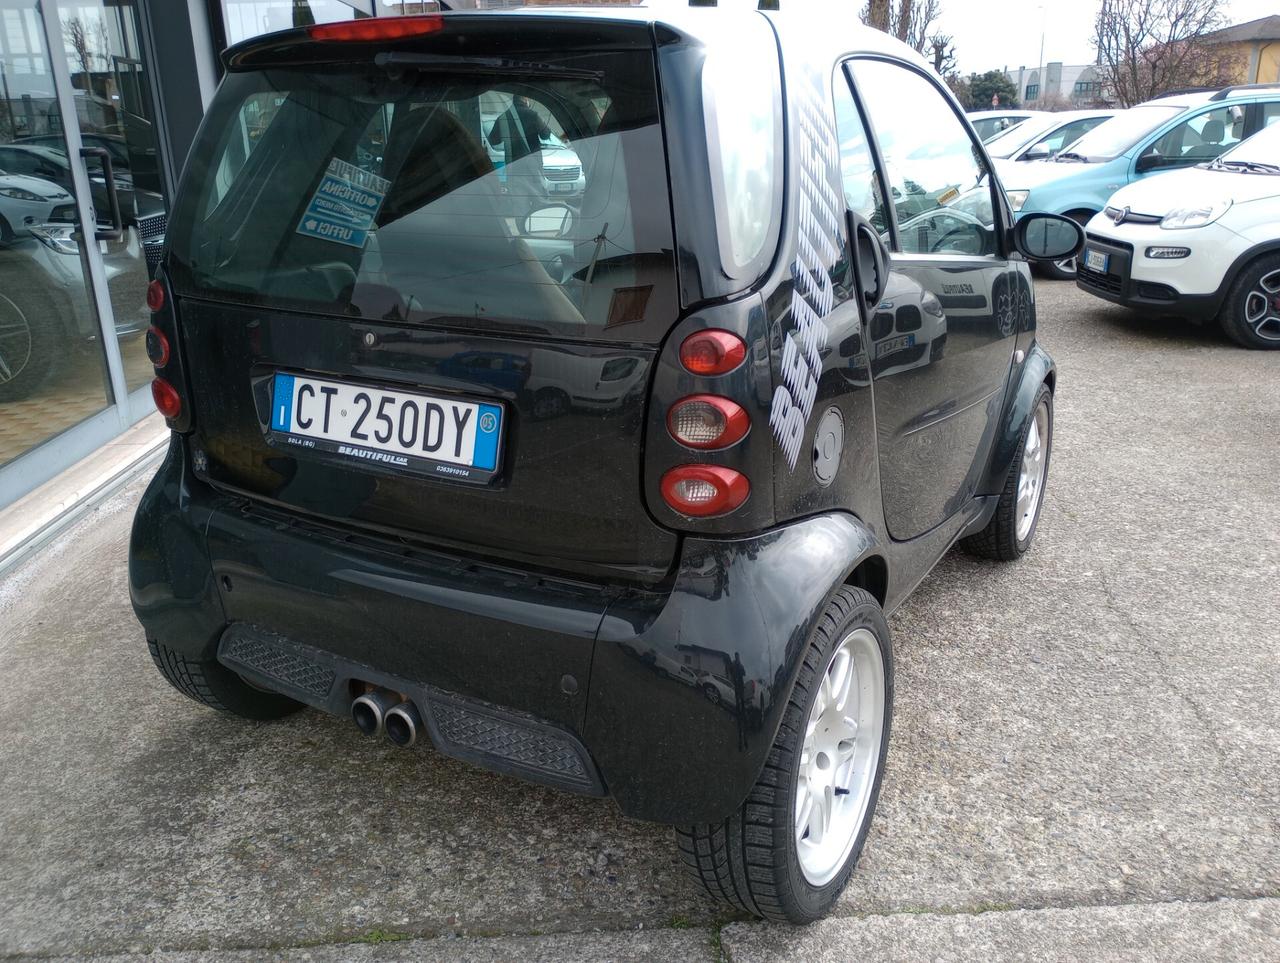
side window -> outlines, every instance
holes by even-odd
[[[1268,127],[1274,123],[1280,122],[1280,102],[1268,102],[1260,105],[1262,113],[1260,129]]]
[[[845,204],[849,210],[864,217],[883,235],[887,235],[889,224],[865,128],[842,70],[834,80],[837,132],[840,144],[840,157]]]
[[[1244,134],[1244,110],[1237,106],[1228,106],[1201,113],[1174,127],[1161,136],[1147,152],[1159,158],[1161,167],[1189,166],[1213,159],[1241,140]]]
[[[901,251],[914,254],[990,255],[997,251],[991,186],[980,150],[947,99],[927,78],[910,69],[883,61],[863,60],[853,62],[854,77],[880,148],[898,225]]]

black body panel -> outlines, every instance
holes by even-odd
[[[327,318],[186,300],[180,306],[184,353],[203,362],[191,367],[196,429],[192,441],[208,456],[207,481],[296,511],[469,552],[523,560],[546,568],[647,581],[658,581],[668,571],[678,539],[652,522],[639,498],[640,451],[634,440],[642,426],[652,348],[507,339],[385,323]],[[507,410],[502,472],[486,487],[406,475],[377,465],[319,451],[286,451],[268,444],[270,374],[278,369],[501,403]],[[600,381],[605,364],[625,361],[630,373],[621,381]],[[545,391],[563,392],[565,401],[548,412],[538,408]]]

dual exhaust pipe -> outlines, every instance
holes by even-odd
[[[396,745],[403,748],[409,748],[415,744],[424,730],[424,723],[415,705],[397,694],[384,690],[373,690],[353,700],[351,715],[358,728],[368,737],[383,733]]]

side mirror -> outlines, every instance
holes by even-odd
[[[1033,213],[1022,217],[1013,229],[1013,244],[1016,250],[1032,261],[1055,261],[1067,259],[1079,254],[1085,244],[1085,234],[1081,225],[1069,218],[1053,214]]]
[[[1042,145],[1036,145],[1027,150],[1018,160],[1025,161],[1043,160],[1051,157],[1053,153],[1046,147]]]
[[[1163,159],[1161,155],[1154,150],[1140,156],[1135,163],[1135,171],[1138,173],[1145,173],[1156,169],[1162,166]]]
[[[520,221],[520,231],[523,236],[553,239],[570,237],[574,229],[575,215],[572,209],[566,205],[552,205],[531,211]]]

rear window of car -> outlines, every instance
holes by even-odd
[[[385,61],[231,72],[221,86],[191,157],[170,231],[170,273],[177,293],[323,314],[626,341],[658,341],[678,313],[670,204],[652,49],[522,51],[519,59],[446,58],[408,54]]]

